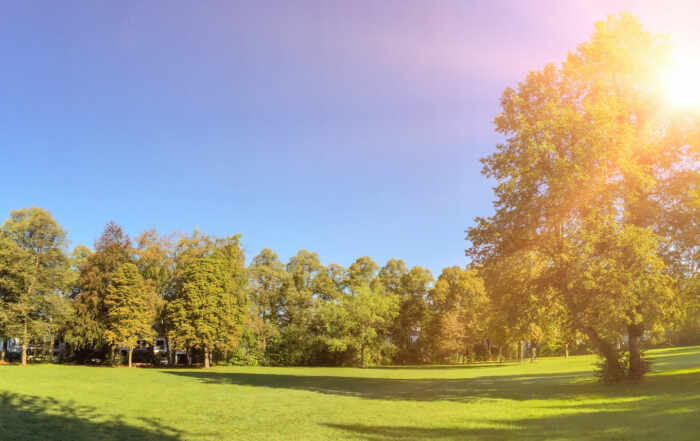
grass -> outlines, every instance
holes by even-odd
[[[100,368],[76,366],[38,365],[26,367],[0,365],[0,441],[59,440],[63,441],[102,440],[247,440],[362,440],[369,441],[436,440],[500,441],[505,440],[655,440],[696,440],[700,438],[700,346],[649,351],[657,370],[638,385],[603,386],[595,382],[592,375],[594,356],[542,359],[535,363],[484,364],[469,366],[390,367],[369,369],[339,368],[215,368],[204,370]]]

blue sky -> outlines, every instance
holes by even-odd
[[[367,254],[381,264],[393,257],[430,268],[435,275],[445,266],[466,264],[464,232],[476,217],[491,214],[491,184],[480,175],[479,158],[492,152],[499,140],[492,125],[502,90],[548,62],[560,61],[591,34],[594,22],[625,8],[652,30],[671,33],[681,41],[699,41],[694,2],[680,1],[658,7],[654,1],[509,1],[383,1],[213,2],[102,1],[94,2],[12,2],[4,5],[0,23],[0,153],[0,212],[4,218],[11,209],[37,205],[50,210],[69,233],[72,244],[92,244],[109,219],[120,223],[132,236],[150,227],[163,232],[200,230],[217,235],[241,233],[249,259],[265,246],[276,250],[284,260],[302,248],[318,252],[324,262],[348,265],[356,258]]]

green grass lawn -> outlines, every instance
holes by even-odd
[[[594,356],[584,356],[565,359],[542,359],[535,363],[484,364],[469,366],[392,367],[368,369],[340,368],[215,368],[204,370],[100,368],[76,366],[38,365],[28,367],[0,366],[0,440],[77,440],[359,440],[382,441],[405,440],[649,440],[675,441],[700,439],[700,346],[649,351],[655,363],[655,372],[638,385],[605,386],[596,383],[592,375]]]

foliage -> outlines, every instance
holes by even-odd
[[[131,366],[133,349],[141,339],[151,340],[155,337],[153,327],[155,316],[156,294],[148,288],[135,264],[128,262],[123,264],[116,270],[108,287],[104,302],[107,313],[104,340],[113,347],[129,347],[129,366]]]
[[[49,212],[37,207],[27,209],[15,210],[10,213],[10,218],[4,223],[0,237],[0,296],[4,312],[0,317],[0,321],[4,322],[5,334],[9,336],[20,336],[22,345],[22,365],[27,363],[27,347],[33,338],[53,337],[60,323],[52,323],[54,308],[63,312],[60,302],[61,289],[65,286],[68,268],[68,263],[65,253],[66,232],[57,224]]]
[[[217,250],[187,264],[182,275],[182,288],[168,305],[169,320],[173,325],[169,335],[171,342],[177,347],[203,350],[205,366],[209,365],[210,352],[214,350],[232,350],[236,348],[241,332],[241,326],[244,322],[246,311],[246,300],[244,288],[231,270],[233,265],[241,262],[231,263],[225,251]],[[237,247],[237,243],[231,246]]]
[[[667,112],[658,89],[658,77],[670,58],[666,39],[647,33],[636,20],[625,14],[598,23],[590,41],[579,46],[559,68],[549,64],[541,72],[533,72],[515,89],[505,90],[501,101],[502,113],[496,117],[496,130],[507,138],[494,154],[484,159],[484,175],[497,180],[495,214],[488,219],[480,218],[467,234],[472,245],[467,253],[485,269],[517,256],[533,256],[543,268],[532,276],[537,289],[530,291],[531,304],[564,309],[564,323],[586,334],[610,364],[620,359],[615,339],[623,332],[629,337],[629,376],[640,376],[643,369],[640,346],[645,331],[667,325],[676,307],[676,294],[662,259],[681,249],[690,250],[698,244],[694,222],[678,221],[678,201],[686,199],[696,179],[676,179],[680,175],[697,175],[698,144],[694,118]],[[684,233],[669,234],[673,225],[687,227]]]

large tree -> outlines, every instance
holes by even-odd
[[[21,363],[27,365],[27,349],[31,339],[37,337],[48,337],[52,330],[48,325],[51,321],[49,296],[60,293],[65,284],[68,268],[68,260],[65,254],[66,233],[57,223],[49,212],[37,207],[32,207],[27,209],[13,210],[4,225],[2,234],[5,238],[2,245],[4,257],[0,274],[5,280],[0,288],[5,292],[3,296],[6,308],[6,333],[20,336],[22,346]]]
[[[673,297],[662,255],[670,238],[667,230],[669,207],[688,189],[692,179],[675,189],[670,184],[681,171],[697,172],[698,157],[696,121],[686,115],[670,111],[661,92],[660,77],[670,58],[667,39],[646,32],[634,18],[623,14],[597,24],[591,40],[579,46],[560,67],[549,65],[539,72],[532,72],[516,89],[506,88],[501,101],[502,112],[496,119],[496,130],[506,138],[495,153],[484,159],[484,175],[496,181],[495,215],[487,219],[480,218],[467,235],[472,244],[467,253],[480,264],[525,252],[535,255],[547,270],[539,274],[539,293],[556,294],[556,302],[564,308],[572,325],[586,333],[604,357],[613,378],[642,376],[643,368],[639,346],[644,332],[665,322],[665,314],[673,310]],[[629,363],[622,362],[615,345],[623,332],[629,340]]]

